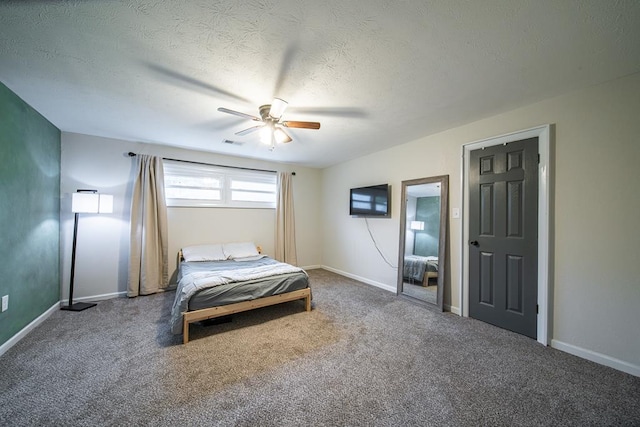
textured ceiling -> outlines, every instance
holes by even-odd
[[[330,165],[547,98],[640,71],[640,0],[443,0],[439,1],[337,0],[229,0],[59,1],[31,0],[0,2],[0,80],[63,131],[163,144],[318,167]],[[215,111],[221,106],[257,116],[259,105],[269,103],[275,95],[290,102],[283,119],[321,121],[321,130],[290,129],[294,142],[270,150],[258,142],[258,135],[234,136],[253,122]],[[224,138],[243,143],[229,145]]]

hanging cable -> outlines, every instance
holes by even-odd
[[[387,259],[380,249],[372,233],[368,222],[368,217],[364,217],[367,229],[376,249],[387,265],[388,264],[392,269],[397,269],[398,267],[391,264]]]

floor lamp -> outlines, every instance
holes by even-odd
[[[77,192],[72,194],[72,212],[74,212],[74,229],[72,251],[69,294],[68,305],[60,307],[62,310],[77,311],[81,311],[97,305],[96,303],[73,303],[74,278],[78,220],[80,213],[112,213],[113,209],[113,195],[100,194],[95,190],[78,189]]]

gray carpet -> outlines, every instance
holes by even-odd
[[[190,343],[183,347],[180,336],[169,335],[168,322],[173,293],[128,299],[112,299],[82,313],[58,311],[0,358],[0,424],[13,426],[32,425],[116,425],[327,426],[490,425],[505,426],[576,425],[640,425],[640,379],[541,345],[532,340],[471,319],[435,312],[389,293],[322,270],[310,272],[315,308],[308,314],[300,301],[235,315],[232,323],[210,326],[192,325]]]

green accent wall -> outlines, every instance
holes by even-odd
[[[59,236],[61,135],[59,130],[0,82],[0,234],[2,236],[0,250],[0,296],[9,295],[8,311],[0,312],[0,345],[3,344],[60,300]]]
[[[425,225],[423,230],[415,232],[414,249],[414,254],[421,256],[438,256],[439,233],[440,221],[440,197],[417,197],[415,221],[424,221]]]

